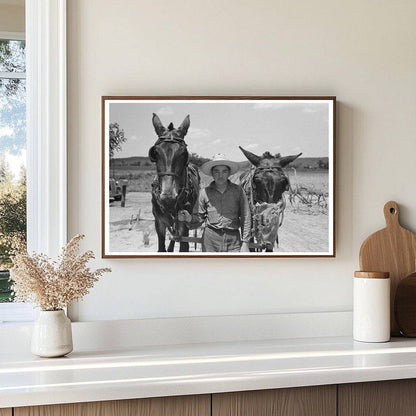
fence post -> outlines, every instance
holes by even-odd
[[[121,207],[125,207],[126,194],[127,184],[127,180],[123,180],[122,183],[122,190],[121,203]]]

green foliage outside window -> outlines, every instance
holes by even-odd
[[[8,270],[11,266],[11,257],[15,249],[25,244],[26,238],[26,171],[22,169],[21,176],[17,182],[13,181],[13,177],[8,168],[7,164],[4,160],[0,162],[0,302],[6,302],[12,300],[12,294],[10,289],[9,274]]]
[[[8,270],[11,266],[11,257],[15,249],[26,242],[26,174],[25,169],[21,168],[20,175],[11,171],[8,160],[13,160],[15,165],[17,159],[22,158],[26,144],[26,104],[25,55],[25,42],[17,40],[0,40],[0,72],[3,73],[0,79],[0,302],[6,302],[11,301],[13,296],[10,289],[11,284]]]

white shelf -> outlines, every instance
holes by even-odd
[[[416,340],[397,338],[388,343],[376,344],[365,344],[352,341],[350,337],[332,337],[326,338],[291,339],[226,342],[157,346],[144,346],[133,348],[78,350],[63,359],[42,359],[33,357],[29,352],[6,352],[0,355],[0,407],[4,407],[107,400],[209,393],[264,389],[410,378],[416,377]]]

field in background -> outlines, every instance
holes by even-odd
[[[129,181],[128,191],[151,191],[151,184],[156,174],[155,168],[151,167],[137,168],[119,166],[111,170],[111,177],[117,180],[126,179]],[[319,192],[328,192],[328,170],[301,170],[290,168],[284,170],[289,177],[292,186],[301,185]],[[209,184],[212,178],[200,172],[201,180],[201,187]],[[237,178],[241,173],[240,171],[230,179]]]

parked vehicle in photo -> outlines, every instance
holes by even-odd
[[[109,178],[109,195],[110,203],[116,201],[121,201],[122,197],[122,187],[119,181],[117,181],[113,178]]]

